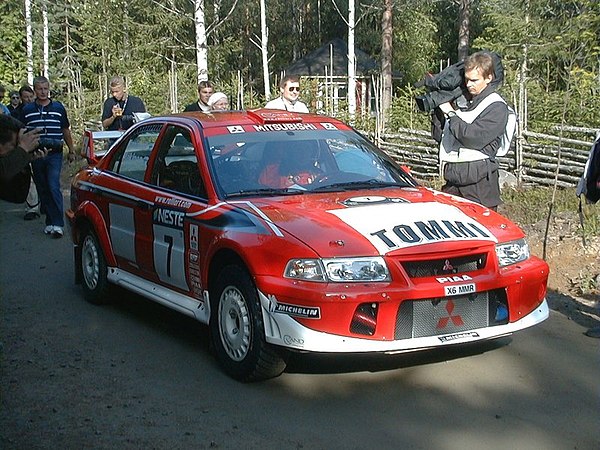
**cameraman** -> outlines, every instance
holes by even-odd
[[[45,156],[46,152],[42,150],[38,150],[38,145],[40,130],[33,130],[27,133],[19,121],[10,116],[4,115],[0,115],[0,181],[4,183],[8,182],[16,175],[28,167],[29,163],[34,159]]]
[[[464,62],[465,82],[469,96],[467,106],[462,110],[455,110],[450,102],[443,103],[439,107],[446,117],[446,121],[440,146],[440,162],[446,184],[442,187],[442,191],[474,201],[495,210],[500,203],[499,172],[499,164],[495,158],[507,127],[508,115],[508,107],[500,95],[495,92],[499,83],[494,81],[494,63],[491,55],[486,52],[478,52],[469,56]]]

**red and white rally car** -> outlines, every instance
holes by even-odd
[[[73,177],[69,217],[74,245],[76,275],[88,300],[96,304],[110,299],[113,283],[209,324],[218,359],[229,376],[246,381],[278,376],[284,369],[288,351],[397,353],[500,337],[541,322],[549,316],[545,296],[549,269],[545,262],[530,255],[523,232],[509,220],[483,206],[421,186],[386,155],[344,123],[328,117],[269,110],[243,112],[191,113],[147,119],[128,130],[104,157]]]

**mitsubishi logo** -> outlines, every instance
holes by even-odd
[[[443,317],[439,319],[436,327],[438,329],[444,329],[448,324],[451,319],[454,326],[458,326],[465,325],[460,315],[452,315],[455,307],[453,300],[448,300],[446,304],[445,308],[448,314],[448,317]]]
[[[453,271],[454,269],[454,267],[453,267],[448,259],[446,259],[444,265],[442,269],[444,271]]]

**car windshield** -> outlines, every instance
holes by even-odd
[[[305,131],[277,131],[265,133],[236,133],[207,137],[208,159],[211,163],[216,186],[225,198],[249,196],[260,196],[339,191],[358,189],[378,189],[391,186],[406,187],[416,185],[415,181],[387,156],[359,134],[352,131],[309,130]]]

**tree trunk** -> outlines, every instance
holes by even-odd
[[[267,101],[270,99],[270,82],[269,78],[268,57],[268,29],[266,21],[266,11],[265,0],[260,0],[261,14],[261,48],[263,71],[264,86],[265,92],[265,97]]]
[[[348,91],[347,95],[348,101],[348,108],[351,121],[354,119],[356,111],[356,79],[355,48],[355,0],[349,0],[348,13]]]
[[[392,99],[392,48],[393,26],[393,0],[384,0],[384,9],[382,21],[382,84],[381,118],[382,126],[385,130],[385,125],[388,111],[391,105]]]
[[[459,61],[466,59],[470,50],[469,46],[470,34],[470,13],[472,0],[459,0],[459,13],[458,36],[458,57]]]
[[[49,36],[48,19],[47,4],[46,0],[43,0],[42,3],[43,30],[43,73],[46,78],[49,78]]]
[[[194,16],[196,44],[197,74],[198,82],[208,80],[208,66],[207,57],[208,49],[207,44],[206,29],[204,9],[204,0],[194,0],[195,8]]]
[[[33,85],[34,72],[33,65],[33,35],[32,30],[31,7],[31,0],[25,0],[25,9],[26,31],[26,35],[27,69],[27,77],[29,85]]]

